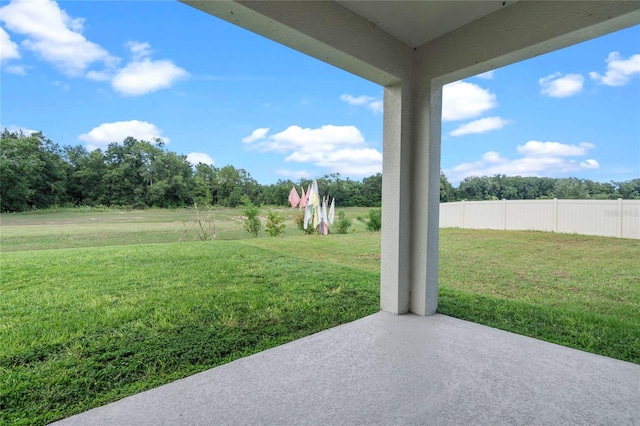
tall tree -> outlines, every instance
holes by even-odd
[[[378,174],[364,178],[362,182],[362,194],[366,202],[367,207],[381,207],[382,185],[382,173],[376,173]]]
[[[21,211],[33,208],[45,208],[66,202],[66,181],[65,164],[62,157],[60,148],[40,132],[26,135],[22,132],[9,132],[6,128],[0,136],[0,208],[4,211]]]
[[[193,181],[193,192],[194,200],[197,204],[208,206],[214,204],[214,191],[217,186],[217,169],[213,166],[204,163],[200,163],[195,166]]]
[[[83,146],[66,146],[64,149],[64,157],[67,164],[67,195],[70,201],[76,205],[86,205],[90,206],[98,204],[108,204],[104,191],[103,179],[105,171],[105,160],[103,152],[99,149],[89,152]]]
[[[617,193],[620,198],[629,199],[640,199],[640,178],[638,178],[623,182],[615,182],[614,184],[617,188]]]
[[[453,187],[443,172],[440,172],[440,202],[450,202],[455,201],[455,191]]]
[[[554,186],[553,193],[553,198],[564,199],[583,199],[590,198],[590,194],[587,186],[582,179],[574,178],[563,178],[557,180]]]

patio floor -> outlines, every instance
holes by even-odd
[[[640,365],[625,362],[567,348],[442,315],[424,317],[413,315],[395,315],[381,312],[356,321],[256,354],[61,421],[57,425],[124,425],[317,424],[321,425],[364,424],[492,425],[503,424],[640,424]]]

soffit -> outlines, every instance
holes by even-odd
[[[398,39],[412,47],[417,47],[509,5],[516,1],[486,1],[482,0],[470,1],[373,1],[351,0],[336,0],[340,4],[375,24]]]

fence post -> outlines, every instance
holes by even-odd
[[[617,210],[616,214],[617,228],[617,236],[618,238],[622,238],[623,225],[623,207],[622,198],[618,198],[617,201]]]
[[[554,225],[553,228],[555,233],[559,232],[558,231],[558,199],[554,197],[553,202],[553,221]]]
[[[461,228],[464,229],[465,229],[465,219],[464,221],[465,215],[465,202],[463,199],[461,202]]]
[[[503,215],[503,230],[506,230],[507,228],[506,223],[507,225],[507,219],[506,215],[507,213],[506,204],[507,200],[505,199],[503,199],[503,207],[502,211]]]

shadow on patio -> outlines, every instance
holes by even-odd
[[[640,420],[640,366],[564,347],[445,316],[396,315],[381,312],[364,318],[227,364],[61,421],[57,425],[125,425],[288,424],[428,424],[448,425],[472,424],[638,424]]]

